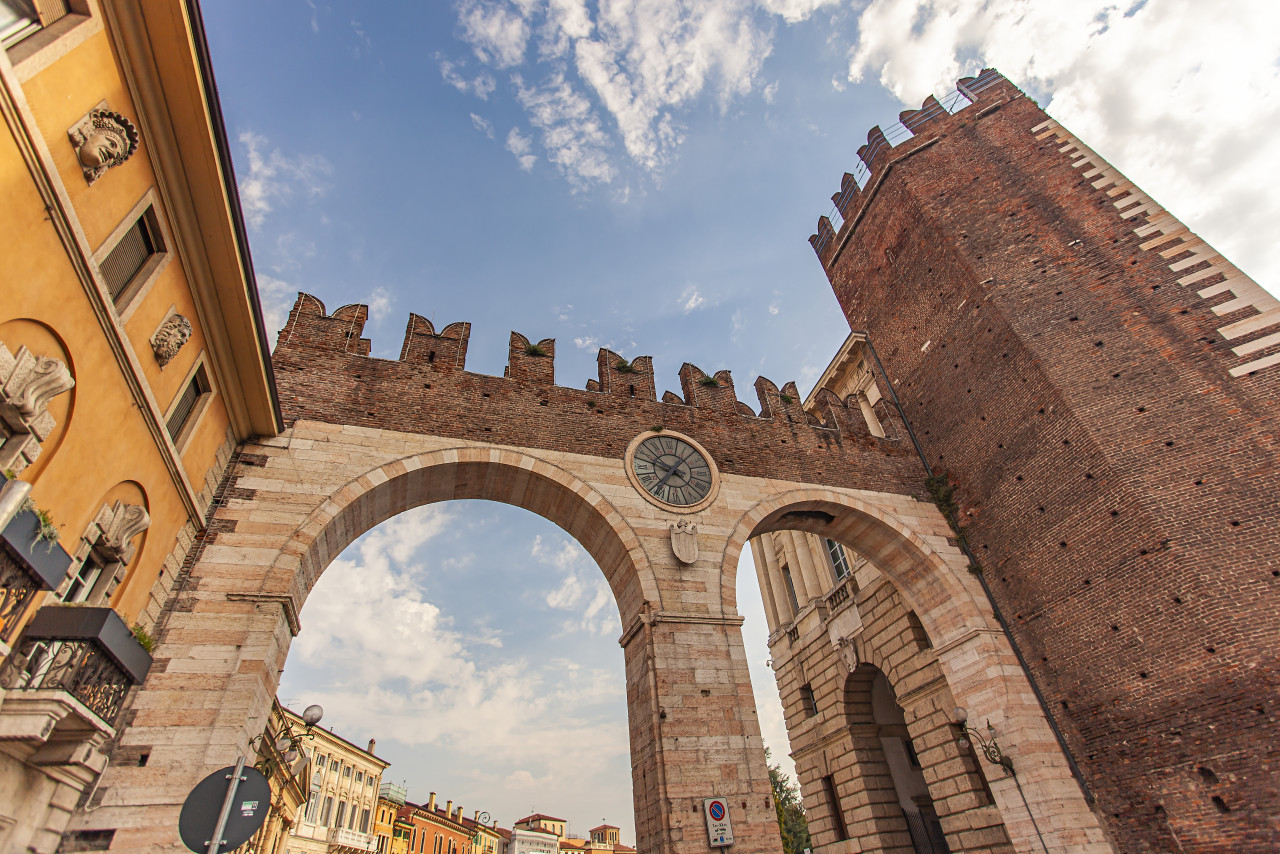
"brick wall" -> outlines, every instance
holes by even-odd
[[[954,481],[968,538],[1122,851],[1256,851],[1278,844],[1280,752],[1275,649],[1280,648],[1280,528],[1276,401],[1280,399],[1280,367],[1265,367],[1280,343],[1269,344],[1265,298],[1241,299],[1231,271],[1183,237],[1153,247],[1150,236],[1159,208],[1125,214],[1116,197],[1140,193],[1113,170],[1084,169],[1044,112],[1001,78],[955,116],[939,111],[898,147],[863,148],[872,176],[860,190],[848,176],[837,200],[845,220],[838,232],[824,219],[812,241],[852,329],[868,331],[931,464]]]
[[[675,378],[684,393],[657,400],[652,360],[642,356],[627,363],[610,351],[600,350],[599,377],[582,390],[553,385],[555,342],[548,338],[533,346],[524,335],[512,333],[506,378],[466,372],[465,357],[470,324],[454,323],[437,335],[425,319],[411,315],[400,361],[370,358],[368,340],[360,337],[367,312],[362,306],[347,306],[328,315],[317,299],[300,294],[273,357],[282,408],[287,423],[300,419],[381,428],[526,447],[623,458],[628,443],[638,433],[655,426],[686,432],[704,445],[724,472],[927,497],[919,464],[905,439],[871,437],[856,401],[847,406],[833,396],[823,404],[822,419],[805,413],[793,382],[781,389],[763,377],[755,384],[762,415],[738,400],[728,370],[711,377],[687,363]]]

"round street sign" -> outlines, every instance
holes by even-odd
[[[180,814],[179,831],[183,843],[193,852],[204,854],[210,850],[213,836],[235,767],[229,766],[211,774],[194,787],[187,797]],[[270,805],[270,786],[265,776],[254,768],[246,767],[241,770],[242,779],[235,791],[219,847],[219,851],[230,852],[247,842],[265,821]]]

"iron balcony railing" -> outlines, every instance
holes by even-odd
[[[12,644],[22,623],[23,618],[37,593],[54,589],[61,583],[71,563],[71,558],[62,547],[39,539],[40,521],[36,513],[29,510],[20,510],[0,533],[0,641],[7,645]]]
[[[56,605],[41,608],[22,634],[20,642],[0,668],[0,686],[10,691],[54,690],[68,693],[109,726],[114,726],[130,687],[141,684],[153,660],[113,609],[106,607],[87,607]]]

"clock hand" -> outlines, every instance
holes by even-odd
[[[656,486],[663,486],[669,478],[674,474],[679,471],[680,466],[686,463],[688,459],[692,457],[695,452],[691,451],[687,456],[678,460],[672,467],[668,469],[667,473],[659,482]]]

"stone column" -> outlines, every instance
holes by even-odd
[[[671,614],[643,614],[624,638],[632,750],[637,849],[648,854],[708,854],[708,839],[702,808],[704,797],[723,797],[729,806],[735,840],[733,854],[778,854],[781,844],[740,629],[741,619]]]
[[[768,578],[772,590],[775,603],[783,603],[778,607],[779,625],[790,622],[795,618],[792,608],[791,600],[781,568],[778,562],[776,549],[779,535],[771,533],[760,537],[758,541],[762,543]],[[796,591],[798,600],[801,591]]]
[[[763,601],[768,625],[769,633],[775,632],[781,623],[780,614],[769,579],[769,571],[763,551],[773,548],[768,535],[751,540],[750,546],[757,575],[758,583]]]

